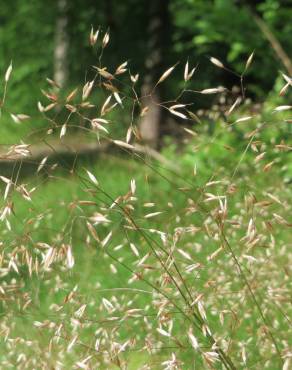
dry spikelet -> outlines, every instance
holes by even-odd
[[[149,107],[147,106],[146,106],[141,110],[140,117],[144,117],[147,113],[149,111]]]
[[[87,99],[91,92],[94,84],[94,80],[93,80],[89,82],[88,82],[84,85],[82,95],[82,99],[83,101]]]
[[[117,274],[118,271],[116,267],[114,266],[116,265],[110,264],[110,269],[113,274]]]
[[[283,206],[283,204],[279,198],[274,195],[267,192],[263,193],[275,202]]]
[[[220,247],[209,256],[208,256],[207,260],[208,258],[208,261],[211,261],[215,259],[220,253],[224,248],[222,246]]]
[[[216,88],[210,88],[201,90],[200,93],[203,94],[212,94],[221,93],[227,90],[225,89],[227,88],[225,88],[221,86],[220,86]]]
[[[248,58],[245,66],[245,71],[249,68],[253,60],[254,56],[254,51],[253,51]]]
[[[87,364],[89,360],[94,356],[90,355],[88,356],[84,359],[82,361],[78,361],[74,364],[81,369],[87,370],[90,369],[89,364]]]
[[[53,88],[60,89],[60,85],[55,81],[49,78],[46,78],[46,80]]]
[[[44,107],[41,103],[40,100],[37,104],[38,109],[41,113],[44,112]]]
[[[145,215],[144,218],[146,218],[146,219],[154,217],[163,213],[164,212],[153,212],[155,213],[150,213]]]
[[[95,229],[92,224],[87,221],[86,224],[89,231],[93,238],[98,242],[100,242],[100,240],[97,234]]]
[[[91,47],[92,45],[93,47],[96,43],[98,38],[99,32],[99,28],[95,33],[92,26],[89,39]]]
[[[191,330],[189,330],[188,335],[190,342],[192,346],[195,350],[198,350],[199,349],[199,345],[198,341],[194,335],[193,334]]]
[[[187,110],[188,113],[191,119],[197,122],[197,123],[202,124],[201,120],[200,119],[196,114],[191,111]]]
[[[163,336],[167,337],[171,337],[171,334],[167,332],[167,331],[161,328],[157,328],[157,330],[156,328],[157,332]]]
[[[44,257],[43,261],[44,269],[46,270],[53,262],[55,258],[56,252],[55,248],[51,247],[50,247]]]
[[[263,159],[266,153],[267,152],[264,152],[256,156],[255,160],[255,164],[256,163]]]
[[[143,206],[147,208],[150,208],[155,206],[155,203],[151,203],[147,202],[149,203],[144,203]]]
[[[240,118],[235,121],[235,123],[238,123],[248,121],[254,117],[252,116],[247,116]]]
[[[24,114],[20,114],[14,115],[15,114],[10,114],[10,115],[14,122],[18,124],[25,120],[29,119],[31,117],[29,116]]]
[[[291,86],[292,86],[292,78],[291,78],[288,76],[282,73],[282,75],[286,82]]]
[[[114,76],[105,69],[107,69],[106,67],[102,68],[95,67],[93,68],[97,69],[98,73],[103,77],[108,80],[113,80],[114,78]]]
[[[290,369],[290,365],[291,361],[290,363],[291,357],[290,359],[289,357],[285,359],[282,370],[288,370]]]
[[[287,145],[283,142],[281,144],[275,145],[275,148],[282,150],[288,150],[286,151],[292,150],[292,147]]]
[[[189,73],[189,65],[188,60],[185,66],[184,73],[184,80],[185,82],[189,81],[192,77],[197,67],[194,67]]]
[[[198,134],[194,131],[190,129],[184,127],[183,130],[184,128],[184,132],[185,131],[191,135],[193,136],[197,136]]]
[[[210,352],[205,352],[204,351],[203,356],[207,363],[212,364],[217,361],[219,361],[219,357],[218,353],[213,351],[208,351]]]
[[[192,261],[192,259],[190,255],[186,252],[183,250],[179,248],[176,250],[185,258],[191,261]]]
[[[223,63],[218,59],[214,57],[210,57],[210,62],[216,66],[220,68],[225,68]]]
[[[0,176],[0,178],[3,182],[7,184],[11,183],[11,180],[3,176]]]
[[[67,258],[67,266],[69,269],[73,268],[75,262],[74,259],[72,252],[72,248],[69,244],[67,247],[66,260]]]
[[[12,61],[6,71],[5,76],[5,82],[7,83],[9,81],[13,67],[12,66]]]
[[[273,161],[271,162],[270,162],[263,167],[263,171],[266,172],[268,172],[270,170],[274,163],[274,161]]]
[[[78,334],[77,336],[76,334],[70,342],[67,348],[67,352],[69,353],[70,352],[77,341],[78,337]]]
[[[41,90],[42,94],[48,99],[53,102],[56,102],[58,100],[58,96],[57,95],[53,93],[49,93],[43,90]]]
[[[184,114],[180,112],[176,111],[176,109],[185,107],[185,105],[181,104],[177,104],[175,105],[174,105],[169,108],[169,112],[172,114],[184,119],[187,119],[187,116]]]
[[[133,84],[134,84],[138,81],[139,77],[139,74],[133,75],[135,76],[131,75],[130,78]]]
[[[90,221],[94,223],[94,225],[96,225],[102,223],[108,223],[112,222],[103,215],[103,214],[96,212],[93,214],[94,215],[90,217]]]
[[[213,181],[207,182],[205,186],[207,187],[219,184],[223,183],[222,182],[221,180],[216,180],[218,181]]]
[[[165,71],[159,79],[157,83],[155,84],[157,85],[163,82],[172,72],[176,66],[177,65],[175,65],[171,67]]]
[[[44,157],[41,161],[37,169],[37,173],[41,171],[45,164],[48,158],[49,157]]]
[[[281,216],[275,213],[273,213],[273,216],[274,218],[277,222],[278,223],[282,225],[289,226],[290,226],[291,228],[292,224],[288,224],[290,223]]]
[[[103,38],[102,43],[102,48],[105,48],[109,42],[110,38],[109,34],[107,31]]]
[[[10,114],[11,117],[14,122],[18,124],[20,123],[20,121],[17,116],[18,115]]]
[[[139,257],[140,255],[138,250],[134,243],[130,243],[130,247],[136,257]]]
[[[64,135],[65,136],[67,129],[67,124],[66,123],[62,125],[60,133],[60,137],[61,139]]]
[[[126,143],[129,143],[130,142],[133,130],[132,126],[129,126],[128,131],[127,129],[126,139]]]
[[[204,320],[207,320],[207,318],[205,310],[203,304],[201,300],[200,299],[197,303],[198,310],[201,316]]]
[[[189,64],[187,60],[184,71],[184,81],[187,82],[188,80],[189,66]]]
[[[107,310],[110,311],[114,309],[114,307],[112,303],[107,299],[106,298],[102,298],[102,303]]]
[[[281,105],[283,106],[279,106],[274,109],[274,112],[279,112],[288,110],[292,109],[292,106],[290,105]]]
[[[45,107],[44,108],[44,112],[47,112],[55,107],[56,107],[57,103],[52,103],[50,104]]]
[[[110,240],[112,236],[112,231],[110,231],[106,237],[105,237],[101,243],[102,247],[105,247],[108,243]]]
[[[119,90],[113,85],[111,81],[108,82],[110,83],[104,82],[101,84],[109,91],[113,93],[114,92],[118,92]]]
[[[136,148],[132,145],[128,143],[118,140],[113,140],[114,141],[112,142],[118,146],[123,147],[128,149],[132,149],[132,150]]]
[[[240,104],[241,100],[241,99],[242,98],[238,97],[230,108],[226,114],[229,115],[233,112],[236,107]]]
[[[169,109],[174,110],[178,108],[183,108],[187,105],[183,104],[174,104],[176,105],[172,105]]]
[[[97,180],[96,178],[90,171],[86,170],[88,176],[92,183],[93,183],[97,186],[99,185]]]
[[[287,84],[285,84],[282,88],[279,93],[279,96],[284,96],[286,93],[290,85],[288,82]]]
[[[130,186],[132,195],[134,195],[136,191],[136,183],[134,179],[131,179]]]
[[[112,96],[113,95],[109,95],[109,96],[106,100],[101,109],[101,116],[102,116],[104,115],[109,104],[111,100]]]
[[[86,304],[83,304],[78,310],[74,312],[74,316],[80,318],[82,317],[84,313],[87,306]]]
[[[110,122],[108,120],[101,118],[96,118],[92,120],[101,124],[107,124]]]
[[[119,105],[123,106],[122,101],[118,93],[116,92],[113,93],[113,94],[116,100]]]
[[[76,95],[78,91],[78,88],[75,88],[74,90],[70,92],[66,98],[66,103],[69,103]]]
[[[126,67],[128,63],[127,61],[118,66],[114,74],[117,75],[119,75],[125,73],[127,71]]]
[[[174,110],[169,109],[169,111],[170,113],[183,119],[188,119],[186,115],[180,112],[178,112]]]
[[[91,122],[92,128],[95,129],[100,130],[108,134],[109,133],[107,129],[102,125],[109,122],[108,121],[103,119],[93,119]]]

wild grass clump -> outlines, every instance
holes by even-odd
[[[10,176],[0,176],[2,182],[1,229],[1,331],[2,337],[0,362],[2,368],[111,369],[289,369],[291,354],[289,344],[291,321],[291,253],[289,246],[291,181],[287,158],[291,148],[288,144],[289,105],[276,106],[267,121],[261,121],[261,115],[246,112],[244,78],[254,56],[248,56],[245,71],[239,77],[241,94],[223,112],[224,120],[216,117],[214,136],[208,136],[208,124],[184,102],[184,93],[228,95],[228,90],[221,86],[200,91],[192,89],[195,70],[186,63],[183,72],[185,87],[173,101],[157,104],[181,121],[184,143],[183,149],[171,144],[160,153],[142,144],[139,132],[139,117],[148,112],[136,87],[139,76],[130,74],[126,61],[110,72],[102,64],[102,56],[110,38],[107,33],[101,38],[99,65],[92,68],[94,73],[81,90],[73,89],[66,97],[54,81],[48,79],[49,89],[42,94],[48,99],[37,104],[46,126],[28,136],[30,140],[3,149],[1,159],[16,163]],[[78,152],[72,163],[61,157],[53,163],[50,153],[34,163],[31,144],[39,139],[54,155],[59,142],[65,147],[67,136],[105,145],[125,154],[115,159],[103,153],[97,164],[78,161]],[[10,65],[5,75],[1,110],[17,124],[24,124],[28,116],[5,111],[5,102],[12,70]],[[29,162],[35,166],[35,176],[28,178],[20,175],[23,164]],[[129,126],[115,130],[118,114],[129,115]],[[153,89],[170,77],[180,66],[173,66],[163,73]],[[291,79],[284,74],[282,96],[291,86]],[[211,57],[211,62],[217,67],[232,73],[221,61]],[[90,37],[92,46],[100,41],[92,30]],[[104,96],[101,105],[94,105],[95,95]]]

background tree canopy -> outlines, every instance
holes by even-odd
[[[208,56],[215,56],[239,73],[243,70],[247,57],[255,50],[256,56],[253,68],[248,75],[249,94],[255,99],[262,100],[270,93],[275,85],[279,70],[285,70],[267,39],[256,23],[253,14],[257,14],[264,21],[288,55],[291,55],[292,11],[290,2],[277,0],[253,1],[209,0],[164,0],[165,10],[169,12],[169,22],[167,26],[168,40],[164,48],[162,68],[178,61],[184,64],[187,57],[193,65],[200,64],[195,78],[197,87],[208,87],[220,83],[229,87],[239,82],[234,76],[215,69],[208,61]],[[65,15],[68,19],[67,29],[69,46],[67,55],[69,72],[68,87],[82,83],[86,78],[85,72],[90,65],[95,65],[97,61],[88,41],[88,36],[91,26],[95,28],[100,26],[104,31],[109,29],[111,34],[111,46],[105,54],[106,65],[114,67],[122,59],[130,61],[131,70],[144,74],[145,70],[145,61],[149,52],[148,38],[149,40],[148,26],[151,19],[151,4],[156,0],[146,1],[129,0],[122,2],[113,0],[95,1],[86,0],[82,1],[77,0],[66,4]],[[7,2],[2,4],[0,12],[1,25],[0,60],[0,67],[3,71],[13,59],[14,71],[13,87],[10,93],[10,103],[29,113],[35,108],[35,101],[45,77],[53,77],[56,24],[59,15],[57,1],[49,5],[40,0],[25,2],[16,0],[11,3]],[[179,79],[167,87],[172,90],[176,88]]]

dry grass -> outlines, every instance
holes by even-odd
[[[127,63],[122,63],[113,73],[101,66],[102,55],[110,40],[106,33],[101,41],[101,54],[92,79],[85,84],[81,93],[76,88],[62,100],[62,93],[53,81],[49,81],[50,87],[44,94],[49,103],[38,103],[39,110],[47,122],[43,137],[56,133],[62,142],[70,130],[82,130],[92,139],[111,142],[139,163],[138,170],[146,175],[144,184],[129,173],[128,189],[114,196],[104,185],[97,171],[76,166],[64,169],[84,191],[78,198],[69,193],[60,205],[57,198],[54,209],[35,208],[34,198],[44,185],[39,179],[35,188],[21,180],[16,168],[11,178],[0,176],[4,186],[1,213],[1,279],[2,317],[0,329],[2,337],[1,368],[42,369],[54,368],[111,369],[206,369],[289,369],[292,353],[289,344],[291,317],[291,252],[288,248],[291,206],[288,201],[291,191],[280,175],[280,165],[290,149],[284,138],[274,141],[265,137],[273,122],[260,122],[259,117],[247,115],[239,117],[236,112],[245,102],[244,76],[252,61],[253,55],[248,58],[245,71],[239,77],[242,96],[226,107],[224,129],[229,135],[239,125],[244,125],[239,160],[229,161],[237,148],[224,148],[223,163],[209,170],[210,178],[200,177],[200,168],[186,176],[184,168],[167,170],[148,158],[146,148],[143,155],[136,147],[140,142],[138,126],[139,113],[146,114],[147,108],[142,105],[136,86],[138,76],[128,75]],[[158,104],[186,123],[189,145],[194,147],[194,156],[207,155],[209,148],[219,144],[215,135],[209,144],[199,138],[200,132],[190,128],[190,121],[197,122],[198,117],[184,101],[185,91],[197,94],[226,94],[226,88],[218,87],[197,91],[189,88],[194,70],[189,71],[189,62],[183,70],[185,87],[173,101]],[[129,109],[130,123],[122,137],[113,137],[112,111]],[[36,171],[56,180],[66,189],[68,177],[61,178],[56,166],[43,158]],[[6,156],[21,156],[25,162],[30,159],[29,142],[14,145],[8,149]],[[65,221],[54,231],[43,233],[43,220],[57,217],[60,212],[66,212]],[[5,99],[9,94],[8,83],[12,70],[10,66],[5,75],[5,86],[1,109],[5,112]],[[163,195],[155,194],[155,181],[163,181],[171,191]],[[153,186],[153,200],[140,196],[142,186]],[[18,220],[18,204],[27,202],[27,213],[22,220]],[[7,112],[16,124],[21,124],[28,116]],[[164,82],[178,66],[173,66],[162,74],[156,85]],[[97,106],[92,102],[97,91],[105,95],[103,102]],[[81,286],[70,282],[77,273],[85,276]],[[275,117],[292,107],[286,105],[273,108]],[[210,61],[217,67],[233,73],[214,57]],[[100,282],[91,277],[93,264],[99,271]],[[93,30],[89,39],[92,45],[99,41]],[[291,85],[291,79],[285,75],[283,85]],[[152,185],[148,177],[155,179]],[[281,116],[281,124],[286,124]]]

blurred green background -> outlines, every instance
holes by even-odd
[[[292,13],[291,2],[286,0],[241,1],[223,0],[138,0],[117,1],[113,0],[95,1],[90,0],[74,1],[58,0],[48,4],[40,0],[26,2],[16,0],[12,2],[2,2],[0,12],[0,68],[3,76],[11,60],[13,61],[13,77],[10,82],[8,98],[2,114],[0,131],[2,143],[14,142],[14,138],[23,137],[23,132],[29,131],[28,127],[36,128],[41,126],[36,104],[41,98],[40,89],[47,87],[46,78],[54,79],[59,70],[65,74],[62,84],[68,92],[77,86],[81,87],[93,74],[92,66],[98,65],[102,37],[106,31],[110,30],[110,46],[103,52],[102,65],[112,71],[124,61],[129,61],[128,65],[132,74],[140,73],[140,78],[136,86],[138,93],[143,86],[147,74],[151,74],[153,82],[165,70],[176,62],[180,62],[177,72],[158,89],[163,101],[175,98],[183,84],[183,68],[188,59],[191,67],[198,66],[191,83],[188,87],[197,90],[222,85],[229,89],[240,85],[239,75],[243,72],[248,56],[255,51],[253,64],[246,74],[247,97],[260,104],[265,103],[273,99],[278,102],[279,87],[283,81],[280,72],[289,74],[277,49],[277,45],[281,47],[288,58],[291,54]],[[213,97],[185,95],[185,101],[192,104],[194,109],[207,108],[218,101]],[[6,113],[27,113],[36,119],[21,126],[16,126]],[[96,46],[92,48],[89,42],[89,34],[92,26],[95,32],[100,26],[100,35]],[[215,66],[209,61],[209,57],[216,57],[235,73],[230,73]],[[56,50],[63,43],[64,49],[60,57],[61,68],[58,64]],[[263,27],[269,30],[264,32]]]

